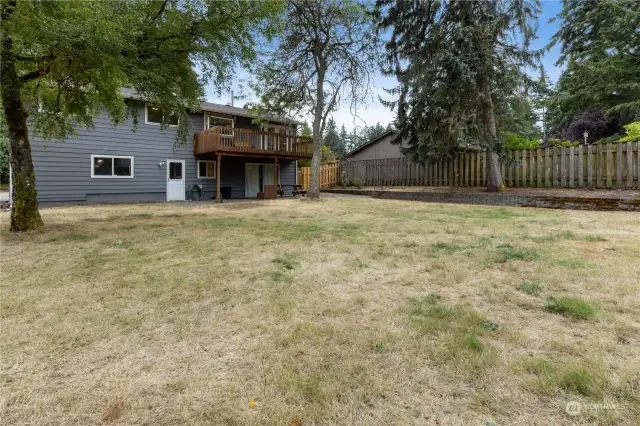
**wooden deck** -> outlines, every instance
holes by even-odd
[[[313,154],[313,142],[311,138],[307,137],[254,130],[218,126],[196,133],[194,137],[194,152],[195,156],[206,154],[221,154],[230,155],[275,157],[285,159],[310,159]]]

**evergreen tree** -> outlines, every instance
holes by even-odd
[[[379,0],[376,9],[380,31],[391,31],[391,38],[387,45],[387,59],[386,74],[397,76],[400,86],[389,91],[398,97],[397,101],[384,103],[397,111],[396,122],[399,132],[394,142],[408,141],[407,154],[416,161],[422,162],[448,156],[456,150],[469,145],[479,146],[487,151],[487,190],[498,191],[502,185],[499,163],[503,148],[501,137],[510,100],[516,96],[527,80],[521,69],[525,66],[535,66],[536,55],[528,50],[528,43],[535,34],[539,9],[539,1],[513,0],[468,1],[464,0],[432,0],[396,3],[391,0]]]
[[[344,147],[345,153],[346,154],[349,150],[349,136],[344,125],[344,123],[341,127],[339,135],[341,142],[342,146]]]
[[[535,94],[533,100],[533,105],[537,111],[537,115],[539,122],[539,127],[541,132],[542,140],[546,141],[548,137],[549,112],[548,107],[549,101],[553,93],[553,88],[548,76],[543,65],[541,65],[539,78],[537,80],[535,86]]]
[[[553,125],[556,129],[569,124],[573,119],[587,111],[602,109],[609,118],[617,118],[623,123],[640,117],[640,30],[640,4],[635,0],[564,0],[562,12],[557,17],[562,20],[560,29],[554,36],[552,43],[560,43],[562,47],[561,56],[557,65],[567,64],[558,82],[557,90],[550,103],[550,107],[553,111]]]
[[[307,122],[304,122],[301,129],[301,136],[312,137],[312,130],[310,127]]]
[[[338,132],[337,126],[333,117],[329,117],[325,131],[324,140],[324,145],[328,147],[336,156],[338,159],[343,157],[345,153],[345,147],[342,141]]]

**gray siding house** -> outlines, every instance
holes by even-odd
[[[156,109],[139,100],[128,99],[139,111],[139,125],[134,133],[132,119],[115,126],[106,114],[95,118],[95,129],[78,129],[78,136],[64,141],[44,140],[35,136],[31,138],[33,160],[38,198],[41,205],[80,204],[130,202],[155,202],[187,199],[190,189],[195,185],[199,185],[206,200],[230,193],[233,198],[254,198],[268,184],[295,185],[297,177],[297,160],[311,157],[311,142],[296,135],[295,122],[286,123],[271,121],[260,126],[255,125],[245,109],[203,102],[201,111],[190,116],[196,133],[193,140],[182,146],[176,146],[176,128],[170,127],[160,130],[161,117]]]
[[[401,144],[392,144],[391,141],[397,133],[393,130],[389,130],[375,138],[346,154],[346,158],[356,161],[396,158],[403,158],[404,156],[401,151]]]

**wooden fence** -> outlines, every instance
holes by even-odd
[[[640,188],[640,155],[638,142],[605,144],[571,147],[560,147],[537,149],[510,150],[507,155],[518,163],[511,166],[501,165],[501,171],[504,184],[508,187],[555,187],[584,188]],[[486,186],[486,154],[478,152],[460,153],[453,159],[432,164],[421,165],[410,162],[407,158],[352,161],[341,161],[341,171],[347,179],[359,179],[365,186]]]
[[[320,188],[328,188],[338,186],[340,179],[340,161],[334,161],[320,166],[319,175]],[[303,185],[304,189],[308,190],[310,181],[311,171],[311,167],[300,167],[298,170],[298,184]]]

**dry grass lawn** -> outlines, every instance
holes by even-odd
[[[47,232],[18,236],[7,232],[8,213],[1,213],[1,332],[0,419],[3,424],[290,425],[420,424],[465,425],[637,424],[640,413],[640,223],[639,214],[481,207],[350,198],[331,198],[316,202],[288,200],[226,204],[159,204],[42,209]],[[569,400],[584,404],[576,417],[564,411]]]

